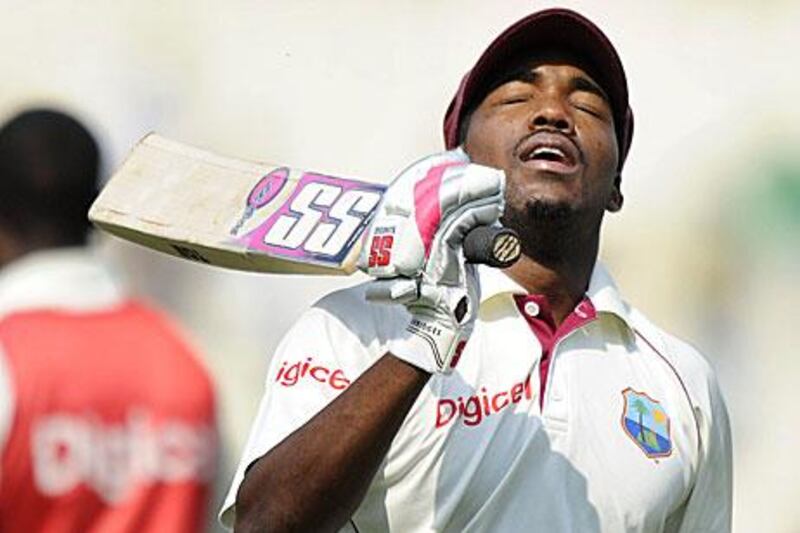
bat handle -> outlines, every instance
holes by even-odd
[[[480,226],[471,230],[464,238],[463,247],[465,257],[468,262],[484,264],[498,268],[506,268],[515,263],[521,255],[521,244],[519,236],[514,230],[498,226]]]

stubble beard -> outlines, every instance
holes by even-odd
[[[507,204],[501,221],[505,227],[515,230],[520,236],[522,243],[522,253],[542,264],[554,266],[568,261],[574,252],[576,247],[581,248],[583,244],[581,237],[580,211],[568,203],[534,198],[526,201],[523,207],[515,207]]]

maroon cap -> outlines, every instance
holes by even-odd
[[[456,147],[459,141],[459,127],[463,114],[478,103],[475,99],[484,97],[487,88],[502,67],[507,66],[508,61],[519,58],[519,54],[528,50],[532,53],[547,49],[563,50],[585,61],[593,78],[606,92],[610,98],[619,150],[619,168],[621,168],[631,143],[633,131],[633,115],[628,103],[628,93],[625,73],[619,57],[611,42],[595,24],[576,12],[560,8],[538,11],[513,24],[494,40],[480,57],[473,68],[465,75],[455,96],[448,107],[444,122],[444,134],[447,150]]]

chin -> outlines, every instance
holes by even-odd
[[[527,218],[533,221],[540,222],[550,222],[567,221],[572,219],[576,213],[575,208],[567,202],[545,199],[530,199],[526,204],[526,210]]]

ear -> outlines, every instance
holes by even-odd
[[[606,210],[613,213],[620,211],[622,207],[624,202],[624,198],[621,191],[621,175],[618,173],[615,179],[614,186],[608,201],[606,205]]]

